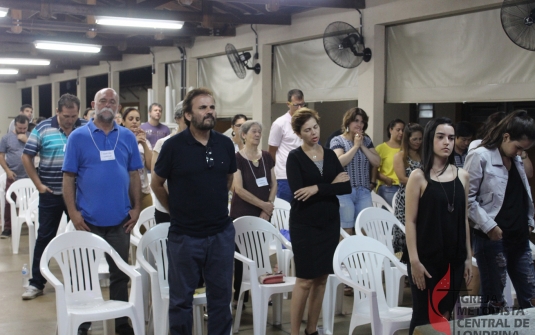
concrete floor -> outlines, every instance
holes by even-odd
[[[27,231],[23,229],[23,234],[20,245],[19,254],[15,255],[11,252],[11,239],[0,240],[0,298],[2,309],[0,316],[0,334],[10,335],[29,334],[51,335],[55,334],[56,324],[55,294],[53,288],[48,284],[45,289],[44,295],[30,301],[23,301],[20,296],[23,292],[21,270],[23,264],[29,262],[28,238]],[[343,315],[335,316],[334,334],[348,334],[353,297],[344,297]],[[290,333],[290,300],[284,300],[282,326],[273,326],[269,323],[271,319],[271,308],[268,316],[267,335],[285,335]],[[252,310],[250,301],[243,313],[239,331],[240,335],[253,335]],[[371,335],[371,328],[368,324],[354,330],[353,335]],[[103,327],[101,322],[95,322],[89,334],[96,335],[103,334]],[[410,291],[405,288],[403,302],[403,306],[411,306]],[[408,330],[403,330],[396,333],[400,335],[408,334]],[[53,272],[59,275],[59,268],[52,266]],[[301,329],[303,335],[305,326],[303,322]],[[322,321],[320,318],[319,324],[320,328]]]

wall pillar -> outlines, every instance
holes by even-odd
[[[37,84],[36,86],[32,86],[31,96],[32,100],[33,113],[33,117],[39,117],[39,87]]]
[[[253,63],[259,62],[261,66],[261,70],[260,74],[253,74],[253,96],[252,119],[261,122],[263,126],[261,148],[267,151],[269,133],[272,121],[271,116],[272,88],[272,45],[259,45],[259,60],[253,60]]]
[[[56,111],[58,102],[60,97],[60,82],[52,82],[51,85],[52,89],[51,90],[51,99],[52,115],[54,115]]]
[[[91,99],[88,103],[86,88],[86,77],[79,77],[77,81],[77,96],[80,100],[80,111],[83,116],[83,110],[84,112],[87,107],[89,107],[90,103],[93,99]]]

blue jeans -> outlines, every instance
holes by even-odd
[[[291,203],[294,197],[293,193],[290,189],[287,179],[277,179],[277,197]]]
[[[40,271],[40,263],[42,255],[49,242],[56,236],[63,212],[68,213],[62,195],[55,195],[47,192],[39,194],[39,228],[34,250],[29,252],[34,252],[34,255],[32,267],[32,279],[30,279],[29,284],[39,289],[43,290],[47,281],[42,275]]]
[[[171,335],[191,335],[193,322],[192,305],[194,290],[198,287],[199,277],[204,276],[206,284],[207,305],[209,317],[208,324],[208,334],[215,334],[227,335],[231,332],[232,319],[230,304],[232,296],[232,281],[235,244],[235,230],[231,222],[228,227],[222,232],[212,236],[200,238],[169,232],[167,250],[169,262],[168,272],[170,301],[169,306],[169,320]]]
[[[395,194],[399,189],[399,185],[394,185],[390,186],[384,185],[380,185],[382,186],[379,186],[377,194],[383,198],[391,207],[392,205],[393,198]]]
[[[520,308],[532,308],[531,299],[535,297],[535,274],[531,252],[528,240],[521,243],[504,240],[495,241],[473,234],[474,253],[477,260],[478,266],[480,272],[482,299],[481,309],[483,314],[491,314],[499,312],[501,305],[504,301],[503,292],[506,282],[506,275],[509,274],[513,285],[516,291],[518,301]]]
[[[372,207],[371,191],[364,187],[360,186],[355,189],[353,186],[351,194],[348,194],[337,196],[339,200],[340,206],[340,213],[341,227],[346,229],[355,227],[355,222],[358,215],[364,208]]]

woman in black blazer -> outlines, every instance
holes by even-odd
[[[316,111],[301,107],[292,117],[292,129],[303,140],[303,144],[289,153],[286,168],[288,182],[294,197],[291,203],[290,220],[290,234],[295,263],[297,280],[292,294],[291,309],[291,335],[298,335],[300,331],[300,326],[307,299],[310,298],[307,322],[305,330],[305,335],[317,335],[316,327],[321,307],[328,275],[333,273],[332,265],[334,253],[340,238],[340,223],[338,195],[351,193],[351,187],[348,176],[336,155],[332,150],[324,148],[318,144],[320,135],[319,117]]]

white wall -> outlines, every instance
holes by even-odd
[[[21,90],[14,84],[0,83],[0,101],[2,101],[2,108],[0,108],[0,136],[4,136],[8,129],[9,123],[19,114],[20,108],[22,104]]]

